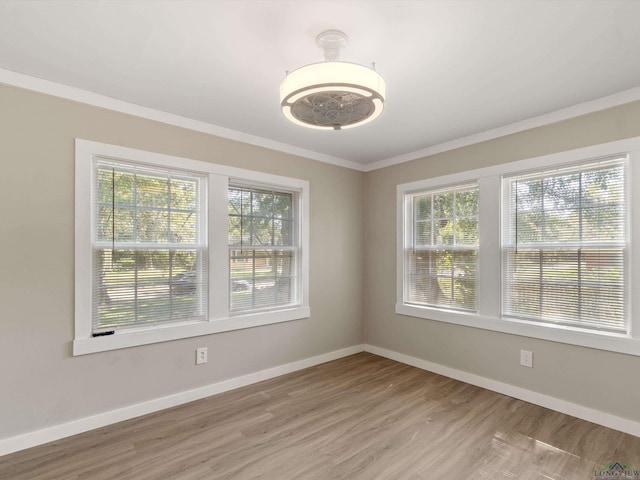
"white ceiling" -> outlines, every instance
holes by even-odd
[[[311,156],[368,165],[395,158],[408,158],[416,151],[621,92],[638,90],[640,79],[640,1],[518,1],[404,1],[305,1],[301,0],[165,1],[142,0],[32,1],[0,0],[0,68],[107,96],[261,138],[274,145],[309,151]],[[340,59],[368,65],[373,62],[387,83],[387,100],[382,117],[367,126],[343,131],[312,131],[289,123],[279,111],[279,84],[286,71],[324,59],[314,40],[318,33],[331,28],[343,30],[350,37]]]

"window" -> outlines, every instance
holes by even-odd
[[[632,293],[631,286],[640,283],[640,250],[633,245],[640,236],[640,219],[636,220],[633,212],[640,211],[640,182],[640,141],[639,137],[397,185],[397,298],[395,310],[398,314],[640,356],[640,296]]]
[[[406,277],[405,302],[411,304],[475,311],[477,307],[476,279],[478,242],[478,184],[470,184],[445,189],[407,194],[405,199],[408,211],[410,233],[406,238]]]
[[[289,192],[248,185],[232,185],[229,189],[229,251],[231,287],[230,310],[236,312],[276,308],[297,303],[300,277],[298,264],[299,250],[295,210],[297,202],[295,192]]]
[[[309,317],[308,294],[308,182],[300,180],[76,139],[76,300],[74,354],[83,354],[257,326]]]
[[[503,185],[505,217],[503,223],[503,311],[505,315],[525,319],[621,332],[626,332],[628,315],[626,285],[627,240],[626,158],[599,162],[592,162],[562,169],[545,170],[527,174],[506,177]]]
[[[144,167],[96,157],[94,161],[95,193],[93,236],[92,323],[92,335],[120,329],[184,321],[205,321],[208,294],[206,241],[203,214],[206,210],[206,193],[204,187],[203,176],[170,170]]]

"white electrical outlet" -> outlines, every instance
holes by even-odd
[[[197,348],[196,351],[196,365],[207,363],[208,358],[208,354],[207,347],[203,347],[201,348]]]
[[[526,367],[533,368],[533,351],[521,350],[520,353],[520,365]]]

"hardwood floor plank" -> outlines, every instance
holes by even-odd
[[[20,452],[0,457],[0,480],[202,480],[421,480],[437,478],[473,479],[580,480],[594,478],[594,471],[611,461],[620,461],[640,468],[640,439],[553,411],[367,353],[362,353],[225,393]]]

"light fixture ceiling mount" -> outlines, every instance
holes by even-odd
[[[337,30],[328,30],[319,34],[316,38],[317,45],[324,50],[325,58],[324,62],[307,65],[287,74],[280,86],[281,105],[284,115],[293,123],[310,128],[336,130],[363,125],[375,119],[382,113],[386,92],[385,82],[375,70],[358,64],[339,61],[340,49],[347,45],[347,35]]]

